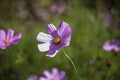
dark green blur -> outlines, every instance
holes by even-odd
[[[28,76],[35,75],[41,76],[44,74],[42,74],[44,70],[50,70],[54,67],[55,67],[66,72],[66,76],[68,77],[68,80],[119,80],[120,78],[120,56],[119,52],[107,52],[102,49],[103,44],[108,40],[116,39],[119,43],[120,41],[120,1],[118,0],[0,0],[0,29],[8,30],[10,28],[14,29],[15,33],[22,32],[23,36],[19,43],[17,45],[9,47],[5,50],[0,49],[0,80],[27,80]],[[45,28],[47,24],[52,23],[57,27],[60,21],[63,21],[68,22],[73,31],[71,42],[70,46],[64,48],[73,61],[77,69],[78,73],[76,73],[71,63],[61,50],[54,58],[50,58],[45,56],[46,52],[44,53],[39,51],[36,44],[41,43],[36,40],[37,33],[42,32],[46,32]],[[63,12],[54,12],[50,11],[50,6],[54,4],[58,6],[62,6]]]

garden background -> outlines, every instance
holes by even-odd
[[[66,77],[70,80],[120,80],[120,56],[119,52],[111,51],[107,52],[102,48],[105,42],[108,40],[116,39],[119,44],[120,42],[120,4],[119,6],[120,1],[118,0],[0,0],[0,29],[4,29],[6,32],[9,28],[14,29],[15,33],[22,32],[22,37],[20,41],[17,45],[8,47],[8,48],[4,50],[0,49],[0,80],[27,80],[27,78],[33,75],[42,76],[43,76],[43,71],[46,70],[50,70],[55,67],[59,69],[61,71],[65,71],[66,73]],[[71,63],[61,50],[54,58],[46,57],[45,54],[47,53],[40,52],[37,47],[37,44],[40,43],[36,39],[38,33],[41,32],[46,32],[45,28],[47,24],[52,23],[56,25],[54,26],[58,26],[58,23],[62,21],[64,21],[68,23],[72,29],[73,32],[70,44],[70,46],[64,48],[73,61],[77,69],[78,73],[76,73]]]

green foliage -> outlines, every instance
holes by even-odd
[[[102,24],[102,22],[98,16],[96,10],[94,9],[87,8],[81,5],[78,5],[80,4],[76,2],[72,5],[65,4],[67,8],[68,6],[68,10],[65,15],[59,16],[54,17],[54,18],[47,22],[40,21],[38,24],[32,27],[25,24],[16,19],[11,21],[7,22],[4,21],[0,26],[1,29],[5,29],[7,32],[7,29],[11,28],[15,30],[15,33],[22,32],[23,36],[19,43],[17,45],[8,47],[6,50],[0,50],[0,80],[26,80],[29,76],[34,75],[42,76],[42,72],[45,70],[49,70],[53,68],[54,67],[58,68],[60,70],[64,70],[66,73],[67,78],[68,76],[68,80],[118,80],[120,77],[119,78],[120,70],[119,72],[120,66],[120,62],[119,57],[120,59],[120,55],[118,52],[117,56],[113,55],[117,53],[111,52],[106,52],[102,50],[102,47],[105,41],[108,40],[115,38],[120,39],[118,36],[120,35],[119,30],[118,28],[112,26],[106,27]],[[36,39],[36,35],[40,32],[46,32],[45,27],[47,24],[52,23],[56,25],[57,26],[60,21],[64,21],[68,22],[71,27],[73,31],[72,38],[70,46],[64,49],[68,52],[67,53],[72,59],[77,69],[78,73],[75,72],[72,65],[62,51],[59,52],[54,58],[50,58],[45,56],[46,53],[42,53],[38,51],[37,44],[39,43]],[[42,5],[46,4],[46,5],[50,3],[45,2],[47,1],[42,0]]]

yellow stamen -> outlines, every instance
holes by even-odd
[[[9,44],[10,42],[10,40],[5,40],[4,42],[5,44]]]
[[[61,41],[62,40],[58,37],[57,37],[53,40],[54,44],[59,44]]]

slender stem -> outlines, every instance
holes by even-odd
[[[70,58],[64,49],[62,49],[66,57],[69,59],[73,66],[76,72],[77,72],[76,66],[75,65],[71,58]]]

